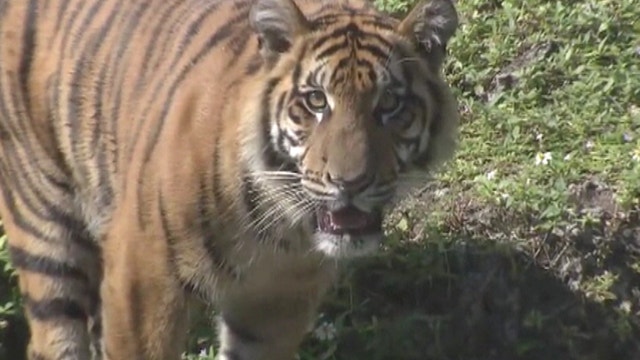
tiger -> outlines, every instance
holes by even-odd
[[[0,211],[30,333],[26,353],[29,360],[105,359],[176,360],[185,352],[192,310],[202,305],[215,308],[218,360],[292,360],[313,324],[326,295],[350,259],[372,254],[384,246],[383,220],[415,178],[426,181],[454,155],[458,142],[458,107],[452,86],[444,79],[447,45],[459,25],[458,14],[453,0],[422,0],[403,16],[390,16],[366,0],[0,0]]]

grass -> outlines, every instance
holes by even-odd
[[[462,26],[450,46],[446,72],[460,99],[462,115],[461,147],[454,161],[427,188],[404,203],[386,223],[389,239],[384,254],[351,264],[325,306],[317,327],[299,353],[300,360],[387,359],[479,360],[484,359],[635,359],[640,357],[640,34],[640,8],[635,0],[574,1],[520,0],[457,0]],[[17,295],[0,281],[0,359],[11,344],[2,341],[19,322]],[[190,360],[213,359],[211,334],[202,327],[193,331]],[[409,0],[376,0],[377,5],[396,14],[407,10]],[[0,267],[6,266],[6,255],[0,250]]]

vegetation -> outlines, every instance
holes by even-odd
[[[423,360],[474,359],[640,359],[640,21],[640,7],[635,0],[580,1],[576,0],[457,0],[462,26],[450,46],[446,73],[458,93],[462,115],[461,146],[457,156],[436,179],[398,207],[387,223],[389,238],[384,253],[346,266],[344,280],[337,286],[299,356],[300,360],[323,359]],[[14,282],[5,252],[0,251],[0,267],[6,274],[0,283],[0,358],[18,346],[15,334],[23,334]],[[213,359],[212,334],[199,327],[192,335],[190,360]],[[403,13],[411,0],[376,0],[377,5],[393,13]]]

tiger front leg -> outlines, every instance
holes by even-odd
[[[103,304],[102,320],[104,329],[103,334],[103,360],[178,360],[184,348],[188,324],[186,318],[186,301],[184,293],[174,273],[169,258],[167,242],[163,237],[153,233],[140,231],[135,221],[127,220],[116,223],[105,244],[104,255],[104,278],[101,288]],[[148,229],[155,228],[149,225]]]
[[[17,270],[20,290],[27,320],[29,324],[30,336],[26,357],[30,360],[64,360],[91,359],[87,324],[93,317],[97,308],[97,271],[91,264],[91,260],[98,259],[97,249],[92,246],[84,246],[79,240],[81,236],[61,235],[66,231],[55,231],[51,225],[50,232],[59,236],[48,239],[27,232],[11,223],[5,222],[10,237],[8,250],[13,264]]]

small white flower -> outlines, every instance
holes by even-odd
[[[632,309],[632,305],[630,301],[626,300],[619,305],[620,310],[621,310],[626,314],[630,314]]]
[[[502,192],[501,194],[500,192],[497,202],[501,204],[506,204],[510,198],[510,195],[507,193]]]
[[[449,189],[445,188],[441,189],[437,189],[434,194],[435,198],[441,198],[446,195],[449,191]]]
[[[537,133],[535,137],[535,139],[539,142],[541,142],[542,141],[544,136],[543,135],[542,133]]]
[[[636,147],[632,152],[632,160],[638,162],[640,162],[640,146]]]
[[[565,161],[567,161],[571,160],[572,156],[572,155],[573,154],[569,153],[567,154],[563,157],[564,162]]]
[[[489,180],[493,180],[496,176],[497,172],[496,170],[492,170],[490,171],[486,174],[486,178]]]
[[[337,330],[333,324],[328,322],[324,322],[317,327],[313,332],[313,336],[317,339],[321,341],[329,341],[335,339],[337,334]]]
[[[585,146],[584,144],[585,149],[589,150],[593,148],[595,145],[593,141],[589,140],[585,143]]]
[[[542,165],[546,165],[552,160],[552,156],[551,152],[547,152],[543,153],[537,153],[535,159],[535,165],[537,166]]]

